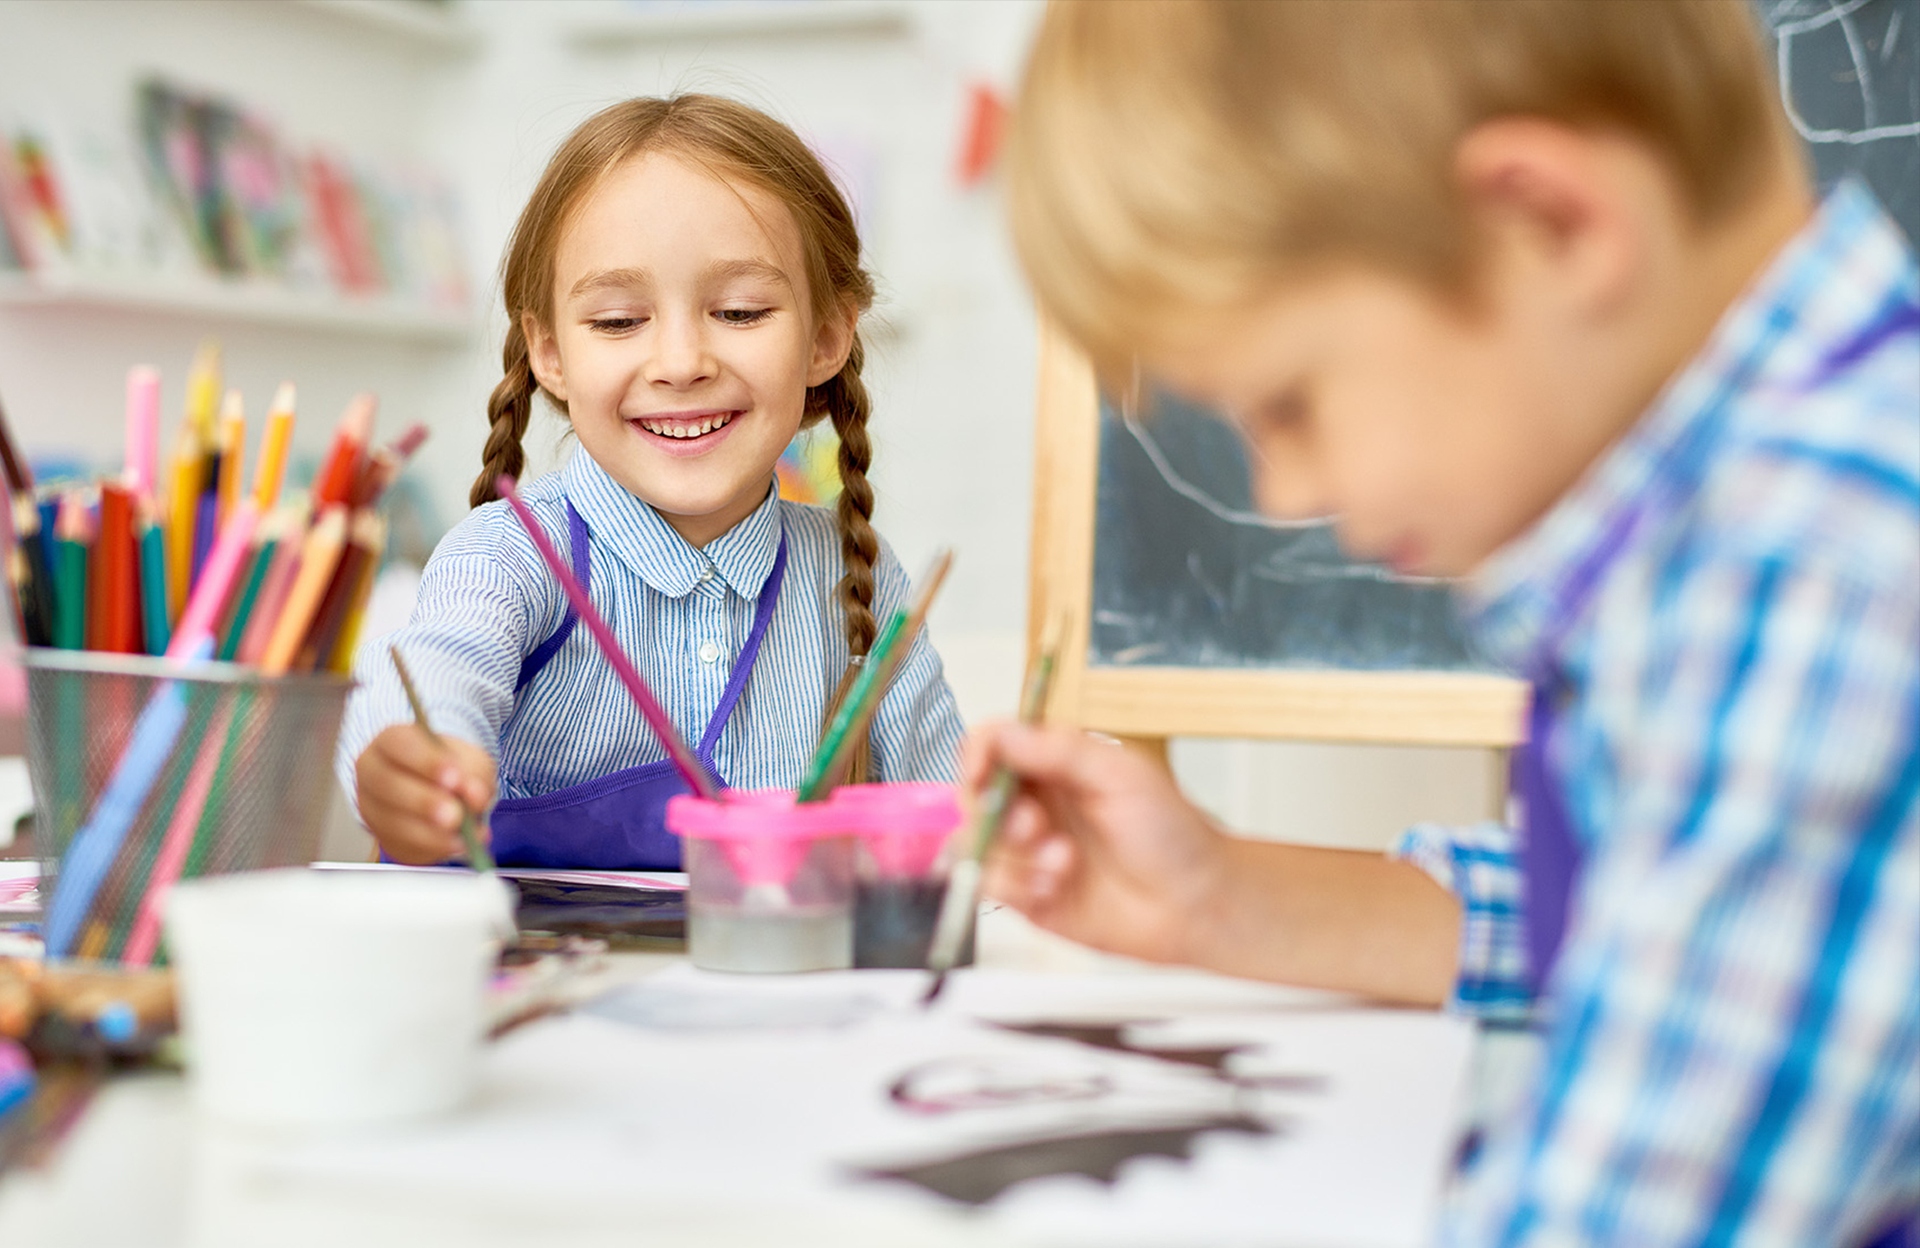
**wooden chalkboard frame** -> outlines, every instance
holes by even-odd
[[[1497,675],[1453,672],[1094,666],[1088,662],[1093,580],[1100,423],[1098,386],[1089,360],[1056,328],[1043,321],[1040,327],[1027,647],[1030,665],[1048,620],[1066,610],[1074,621],[1049,698],[1048,719],[1139,741],[1158,750],[1171,737],[1227,737],[1357,743],[1511,747],[1523,739],[1528,693],[1524,683]]]

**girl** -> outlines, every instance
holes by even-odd
[[[869,408],[857,322],[873,295],[850,210],[819,162],[787,126],[733,100],[690,95],[629,100],[590,117],[556,151],[513,230],[502,280],[510,324],[472,513],[449,533],[428,563],[410,624],[362,652],[337,759],[341,776],[385,856],[420,864],[454,857],[463,809],[490,810],[492,852],[503,865],[676,869],[680,849],[661,821],[665,800],[683,786],[493,487],[497,475],[522,472],[522,444],[537,393],[567,418],[580,447],[563,469],[527,486],[524,496],[690,743],[729,784],[748,789],[796,784],[822,725],[876,635],[876,621],[907,597],[907,576],[871,526]],[[923,634],[884,699],[868,742],[867,772],[882,780],[951,779],[961,725],[937,658]],[[841,492],[833,512],[780,500],[774,465],[797,431],[826,419],[838,434]],[[444,750],[415,725],[386,651],[392,642],[409,662]]]

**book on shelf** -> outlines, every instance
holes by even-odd
[[[297,292],[367,298],[428,311],[463,313],[470,303],[457,198],[444,180],[428,169],[397,163],[378,164],[286,139],[266,117],[235,102],[150,78],[135,87],[130,131],[118,134],[49,120],[0,124],[0,264],[57,279],[76,277],[137,282],[225,280]]]

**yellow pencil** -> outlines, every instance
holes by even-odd
[[[326,509],[308,534],[302,549],[297,575],[270,633],[260,664],[265,675],[282,675],[288,670],[302,643],[343,551],[347,531],[348,513],[346,507],[337,505]]]
[[[186,426],[191,429],[204,447],[216,445],[215,417],[221,394],[221,351],[217,340],[207,339],[199,348],[188,376],[184,414]]]
[[[169,618],[177,620],[184,608],[190,585],[198,506],[203,487],[203,458],[199,441],[189,424],[181,430],[169,468],[167,509],[168,519],[165,545]]]
[[[281,383],[275,394],[266,422],[253,488],[256,501],[263,512],[272,509],[278,502],[295,415],[296,392],[293,383],[289,381]]]
[[[222,527],[239,498],[245,442],[245,419],[241,392],[236,389],[227,391],[221,413],[219,447],[219,478],[217,482],[217,521]]]

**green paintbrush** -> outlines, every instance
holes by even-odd
[[[970,830],[970,841],[964,854],[954,862],[929,950],[928,967],[935,975],[921,1003],[929,1006],[942,991],[948,974],[956,962],[975,919],[985,856],[1000,828],[1018,786],[1018,778],[1011,769],[1003,765],[996,769],[982,794]],[[1066,630],[1067,616],[1058,616],[1045,637],[1025,689],[1020,710],[1020,721],[1029,725],[1041,722]]]
[[[437,746],[444,748],[445,742],[431,727],[425,708],[411,679],[410,674],[396,646],[389,645],[389,652],[419,726]],[[480,841],[474,813],[464,809],[460,832],[470,866],[481,872],[494,872],[496,865],[486,845]]]
[[[943,550],[934,558],[909,609],[896,611],[877,637],[858,676],[828,726],[797,792],[797,802],[823,801],[836,786],[857,743],[863,739],[895,672],[906,656],[949,569],[952,559],[951,551]]]

